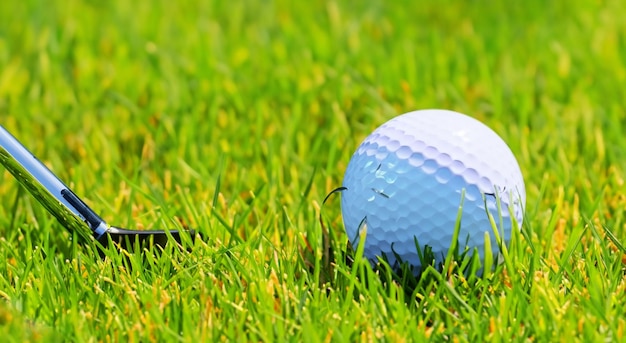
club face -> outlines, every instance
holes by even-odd
[[[154,244],[163,247],[172,239],[180,245],[181,241],[181,234],[178,230],[162,231],[146,231],[121,229],[116,227],[110,227],[56,176],[13,136],[0,125],[0,162],[52,215],[56,217],[63,226],[71,232],[76,232],[86,242],[96,240],[106,247],[109,242],[114,242],[117,246],[129,251],[138,246],[144,248]],[[189,231],[192,241],[195,232]]]
[[[98,240],[104,247],[108,246],[110,242],[121,248],[129,251],[137,249],[137,248],[142,250],[153,246],[163,248],[169,243],[183,244],[182,233],[178,230],[171,230],[167,231],[161,230],[149,230],[145,231],[141,230],[132,230],[115,227],[111,227],[103,237]],[[196,234],[194,230],[186,230],[185,234],[189,235],[190,241],[193,243]]]

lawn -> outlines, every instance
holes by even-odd
[[[625,176],[626,168],[626,3],[616,0],[529,1],[513,3],[501,1],[265,1],[30,1],[0,1],[0,124],[16,136],[111,224],[136,229],[196,227],[207,239],[196,241],[188,252],[169,245],[160,253],[119,253],[111,248],[101,260],[94,245],[80,245],[9,173],[0,167],[0,333],[7,341],[192,341],[425,341],[625,341],[626,324]],[[397,115],[422,108],[446,108],[471,115],[494,129],[510,146],[524,173],[527,197],[525,222],[508,249],[506,261],[483,278],[432,269],[420,280],[400,280],[373,268],[356,252],[347,251],[338,194],[322,200],[341,183],[349,159],[361,141],[378,126]]]

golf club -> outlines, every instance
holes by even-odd
[[[141,248],[153,245],[164,247],[171,238],[180,244],[181,236],[179,230],[131,230],[110,226],[70,189],[51,171],[28,150],[8,131],[0,124],[0,163],[67,229],[78,234],[86,243],[95,239],[105,248],[109,242],[117,243],[122,249],[131,250],[137,242]],[[193,241],[195,233],[192,229],[188,233]]]

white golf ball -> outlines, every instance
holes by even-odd
[[[432,109],[416,111],[395,117],[378,128],[364,140],[352,157],[345,173],[341,201],[342,214],[346,232],[351,243],[356,247],[362,233],[365,238],[364,255],[374,263],[378,256],[385,255],[392,266],[398,263],[396,256],[416,268],[421,266],[416,246],[416,240],[422,250],[427,246],[432,249],[436,263],[443,263],[452,241],[460,205],[463,201],[458,247],[461,252],[467,247],[472,251],[476,248],[482,262],[485,255],[485,231],[490,234],[491,254],[498,255],[499,249],[487,211],[493,216],[501,239],[507,244],[510,240],[513,220],[521,227],[525,202],[525,188],[522,174],[515,157],[505,142],[491,129],[474,118],[453,111]]]

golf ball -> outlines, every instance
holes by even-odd
[[[525,187],[519,165],[506,143],[491,129],[477,120],[463,114],[447,110],[430,109],[411,112],[395,117],[378,128],[361,143],[349,162],[342,185],[341,206],[343,221],[348,238],[355,248],[364,236],[364,256],[374,263],[378,256],[385,255],[391,265],[397,267],[398,259],[408,262],[416,271],[421,265],[416,243],[424,250],[425,246],[431,247],[436,264],[443,262],[452,241],[460,206],[462,205],[458,243],[459,251],[476,249],[482,261],[485,255],[485,232],[489,232],[491,251],[486,253],[499,254],[498,243],[488,213],[493,217],[499,235],[506,245],[510,242],[513,220],[521,227],[525,202]]]

